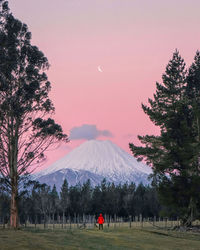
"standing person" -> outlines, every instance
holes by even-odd
[[[98,218],[99,230],[102,229],[103,231],[103,227],[104,219],[101,213],[100,216]]]

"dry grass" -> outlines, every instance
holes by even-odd
[[[145,227],[141,229],[137,228],[126,228],[121,226],[121,227],[106,228],[102,231],[95,229],[82,229],[82,230],[74,228],[61,230],[62,229],[48,230],[27,228],[15,231],[7,229],[0,229],[0,250],[9,249],[36,249],[38,250],[43,249],[47,250],[48,249],[60,250],[65,249],[69,250],[88,249],[110,249],[124,250],[129,249],[150,249],[155,250],[159,249],[166,250],[172,249],[174,250],[179,249],[183,250],[194,249],[200,249],[200,235],[192,233],[184,233],[162,230],[164,229],[157,230]]]

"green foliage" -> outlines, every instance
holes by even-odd
[[[149,106],[142,105],[143,110],[149,117],[154,124],[160,128],[160,135],[156,136],[152,135],[138,136],[139,140],[144,146],[136,146],[130,143],[130,148],[134,156],[141,160],[145,160],[153,169],[153,184],[157,186],[161,200],[167,206],[171,206],[171,210],[178,212],[184,223],[188,225],[198,216],[200,197],[196,190],[200,190],[200,169],[199,165],[200,147],[200,102],[199,98],[200,80],[200,55],[197,51],[194,62],[187,73],[185,68],[185,64],[178,51],[175,51],[172,58],[166,68],[165,74],[162,75],[163,84],[156,83],[157,88],[153,99],[149,99]]]
[[[9,10],[7,1],[1,1],[0,6],[0,172],[4,177],[11,176],[15,173],[19,176],[29,171],[31,165],[37,161],[37,166],[44,158],[44,151],[52,145],[60,141],[67,141],[67,136],[64,134],[60,125],[56,124],[54,120],[50,117],[53,113],[55,109],[48,95],[51,89],[51,85],[44,71],[50,67],[47,59],[39,49],[31,44],[31,34],[28,30],[27,25],[16,19]]]
[[[31,44],[31,34],[28,29],[27,25],[15,18],[10,11],[8,5],[8,1],[2,0],[0,3],[0,174],[5,181],[4,183],[12,194],[11,205],[11,223],[16,229],[18,221],[17,210],[18,189],[20,184],[25,179],[20,177],[27,175],[42,163],[45,159],[44,152],[50,147],[60,142],[68,142],[67,135],[64,134],[60,125],[56,124],[51,117],[55,110],[51,100],[48,95],[51,89],[51,85],[45,72],[50,67],[47,59],[42,52],[35,46]]]
[[[2,191],[0,193],[0,216],[2,219],[2,223],[6,223],[8,222],[9,214],[10,205],[10,201],[9,197],[6,192]]]
[[[50,199],[49,209],[51,213],[56,214],[54,213],[58,210],[59,206],[59,198],[56,188],[55,183],[54,185],[51,192],[50,193],[50,197],[49,201]]]
[[[65,179],[61,188],[60,197],[60,206],[63,212],[65,213],[69,205],[69,192],[68,183],[66,179]]]
[[[19,214],[21,223],[25,223],[28,220],[33,223],[47,223],[47,217],[52,218],[57,218],[57,215],[74,218],[74,216],[91,215],[98,215],[101,213],[106,214],[114,218],[114,216],[123,217],[128,219],[130,215],[134,217],[142,214],[143,217],[150,217],[159,216],[161,209],[157,196],[157,193],[154,187],[144,186],[141,184],[137,187],[132,182],[131,184],[117,185],[108,183],[104,180],[99,186],[91,187],[89,179],[85,184],[68,187],[67,181],[64,180],[59,196],[54,184],[52,189],[45,184],[41,184],[36,181],[29,181],[26,186],[26,188],[21,191],[19,195]],[[0,196],[0,221],[4,214],[2,209],[5,207],[5,199],[9,202],[10,198],[7,192],[3,192]],[[6,212],[10,212],[8,208]]]

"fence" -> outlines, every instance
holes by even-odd
[[[112,217],[108,215],[104,215],[105,222],[104,223],[104,229],[107,228],[113,229],[118,228],[162,228],[164,229],[173,228],[176,226],[180,226],[180,222],[178,218],[176,220],[165,217],[163,218],[156,218],[155,216],[152,218],[142,218],[142,216],[134,216],[136,217],[129,216],[129,218],[124,218],[116,216]],[[49,217],[46,221],[41,221],[41,223],[37,223],[33,224],[28,221],[28,220],[24,223],[19,225],[26,228],[45,229],[53,229],[51,230],[58,229],[91,229],[98,228],[96,217],[93,215],[86,215],[80,216],[78,215],[71,218],[70,216],[66,217],[60,217],[56,220]],[[0,224],[0,228],[9,228],[9,224],[1,223]],[[192,224],[196,225],[200,225],[199,221],[196,221]]]

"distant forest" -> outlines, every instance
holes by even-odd
[[[25,185],[24,190],[19,193],[19,213],[20,223],[24,223],[28,221],[31,223],[44,223],[50,220],[68,220],[69,218],[73,219],[78,216],[91,215],[98,216],[100,212],[104,215],[114,218],[115,216],[119,217],[128,218],[136,216],[148,217],[161,216],[164,210],[159,203],[157,193],[155,188],[150,186],[145,186],[141,184],[137,186],[133,183],[129,184],[117,185],[113,183],[107,183],[105,179],[97,187],[92,187],[89,180],[84,185],[68,186],[67,180],[64,180],[60,193],[58,193],[55,186],[51,190],[51,187],[45,184],[41,184],[35,181],[30,181]],[[9,222],[10,204],[10,197],[8,193],[2,190],[0,191],[0,217],[1,223],[5,223]]]

